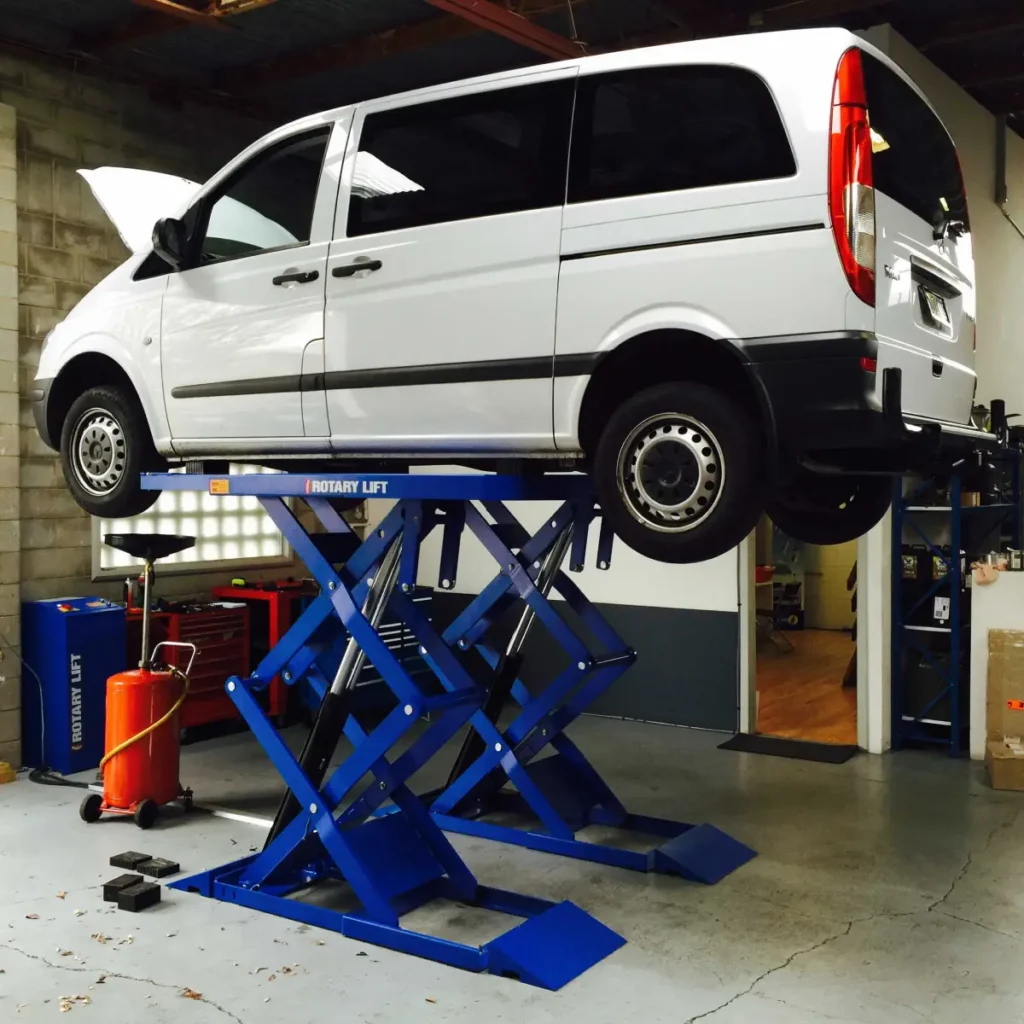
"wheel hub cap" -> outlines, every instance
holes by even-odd
[[[72,467],[79,484],[92,495],[101,496],[109,493],[121,480],[125,471],[127,448],[123,430],[115,418],[107,410],[91,409],[84,413],[76,424],[71,447]]]
[[[667,413],[646,419],[627,437],[620,450],[618,465],[618,485],[626,504],[633,516],[651,528],[664,532],[686,532],[704,520],[718,503],[725,477],[725,470],[719,443],[703,423],[681,414]]]

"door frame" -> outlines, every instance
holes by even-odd
[[[884,753],[891,745],[890,699],[891,595],[891,512],[869,533],[858,540],[857,557],[857,724],[858,746],[872,753]],[[757,716],[755,545],[753,531],[739,546],[738,569],[739,627],[738,674],[738,732],[755,733]]]

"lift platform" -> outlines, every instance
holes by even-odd
[[[556,990],[619,947],[625,940],[578,907],[480,885],[444,834],[455,831],[592,861],[716,882],[755,853],[717,829],[629,814],[566,733],[566,729],[635,662],[635,655],[561,568],[566,555],[574,571],[583,569],[591,528],[599,524],[596,549],[598,568],[610,567],[613,541],[586,476],[266,474],[224,477],[173,473],[143,475],[143,488],[255,496],[321,586],[317,597],[247,679],[230,678],[225,688],[289,788],[263,851],[173,885],[470,970],[497,973]],[[439,589],[455,589],[463,536],[471,532],[495,562],[495,577],[441,633],[412,601],[423,543],[435,530],[440,533]],[[402,926],[404,915],[435,900],[450,900],[524,920],[486,945],[470,947]],[[259,705],[257,695],[276,675],[290,685],[304,679],[321,697],[317,719],[298,758],[292,753]],[[525,639],[538,622],[563,652],[565,666],[549,683],[528,687],[519,676]],[[393,694],[393,707],[371,728],[352,715],[351,691],[367,656]],[[468,722],[471,727],[444,791],[414,797],[407,780]],[[407,625],[434,677],[410,676],[375,629],[385,613]],[[343,501],[390,498],[395,504],[361,543],[341,514]],[[507,507],[509,501],[546,502],[553,510],[540,529],[530,534]],[[589,825],[635,833],[629,849],[577,837]],[[319,653],[347,633],[349,640],[333,681],[316,664]],[[325,882],[347,882],[349,906],[332,910],[317,893]],[[524,608],[502,652],[492,639],[516,602]],[[309,532],[296,515],[294,498],[304,501],[326,532]],[[501,728],[498,717],[509,695],[520,707],[513,721]],[[343,735],[353,749],[336,769],[327,772]],[[654,848],[636,849],[636,833],[656,839]],[[553,591],[563,599],[566,615],[550,600]],[[472,669],[470,650],[484,660]]]

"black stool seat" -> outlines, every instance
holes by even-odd
[[[150,533],[146,534],[105,534],[103,543],[149,563],[195,546],[196,538],[188,536]]]

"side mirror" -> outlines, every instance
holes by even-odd
[[[187,243],[186,231],[183,222],[175,218],[162,218],[154,225],[152,240],[155,253],[165,262],[175,270],[179,270],[184,266]]]

